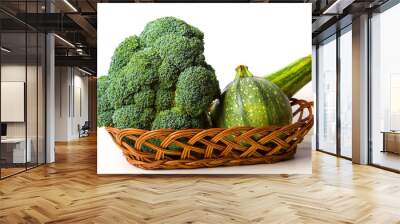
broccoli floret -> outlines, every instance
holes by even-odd
[[[117,128],[131,128],[133,127],[143,129],[149,129],[151,124],[151,121],[153,121],[155,116],[155,113],[154,109],[150,108],[141,109],[132,104],[133,105],[130,105],[124,106],[119,109],[115,111],[112,117],[113,123]]]
[[[112,119],[113,109],[108,99],[107,93],[107,89],[110,82],[108,78],[108,76],[103,76],[98,78],[97,83],[98,83],[97,88],[97,115],[98,113],[97,126],[99,127],[112,125]]]
[[[111,110],[109,111],[98,112],[97,115],[97,125],[98,127],[111,126],[113,122],[112,118],[114,111]]]
[[[159,81],[161,86],[166,89],[175,87],[177,81],[180,73],[178,69],[174,65],[170,64],[167,60],[164,60],[161,64],[158,70],[159,74]]]
[[[220,94],[219,85],[214,73],[212,71],[200,66],[191,67],[182,72],[179,77],[176,88],[175,101],[177,107],[181,110],[192,116],[197,116],[206,111],[207,111],[213,100],[217,98]]]
[[[125,105],[128,105],[133,103],[133,95],[140,90],[140,87],[137,83],[136,85],[137,81],[136,79],[130,79],[128,75],[126,73],[124,68],[122,71],[120,71],[113,76],[111,80],[110,84],[107,90],[107,94],[108,100],[113,108],[117,109]]]
[[[139,92],[142,87],[146,86],[150,86],[158,81],[158,69],[160,62],[161,64],[157,51],[148,48],[134,53],[131,59],[127,65],[121,70],[114,75],[111,79],[111,83],[108,91],[109,93],[109,100],[114,108],[117,109],[124,105],[128,105],[133,103],[134,94]]]
[[[107,89],[110,83],[108,76],[102,76],[98,78],[97,83],[97,109],[100,113],[101,112],[113,109],[112,108],[107,96]]]
[[[198,29],[188,24],[182,20],[172,17],[163,17],[150,22],[146,26],[140,36],[143,44],[147,46],[152,46],[157,39],[162,36],[169,34],[173,34],[190,38],[196,38],[203,41],[203,33]]]
[[[157,39],[153,48],[157,49],[162,59],[182,71],[186,68],[193,65],[201,57],[204,50],[203,42],[196,38],[189,38],[172,34],[168,34]]]
[[[155,103],[157,112],[163,111],[173,107],[174,103],[175,94],[174,90],[168,89],[164,89],[162,88],[158,90],[156,94],[156,99]]]
[[[155,102],[156,94],[155,90],[154,90],[150,88],[146,88],[138,92],[134,95],[134,103],[137,108],[141,108],[141,109],[153,107]]]
[[[185,113],[181,112],[180,110],[176,108],[172,108],[172,109],[163,111],[158,114],[153,122],[152,127],[153,131],[155,129],[170,128],[175,130],[186,129],[190,128],[192,126],[191,117]]]
[[[142,86],[145,85],[149,85],[153,84],[158,81],[158,69],[161,63],[161,61],[157,51],[151,48],[147,48],[137,52],[131,57],[131,59],[125,68],[125,74],[129,79],[138,81],[133,84]]]
[[[140,41],[139,37],[135,36],[131,36],[127,38],[122,42],[119,45],[116,49],[112,57],[111,64],[110,63],[109,73],[110,77],[114,76],[114,74],[123,68],[130,60],[130,59],[134,53],[140,49]]]

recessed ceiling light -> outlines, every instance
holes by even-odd
[[[78,12],[78,11],[68,0],[64,0],[65,4],[67,4],[73,11]]]
[[[56,34],[53,35],[65,43],[73,48],[75,48],[75,45],[65,39],[60,36]]]
[[[92,74],[89,72],[78,67],[78,71],[79,70],[84,73],[91,76]]]

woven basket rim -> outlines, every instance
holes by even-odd
[[[298,119],[292,123],[287,125],[272,125],[261,127],[249,127],[215,128],[202,129],[198,128],[178,130],[168,129],[147,130],[131,128],[121,129],[113,127],[106,127],[106,129],[112,136],[114,141],[122,151],[128,162],[133,165],[145,169],[186,169],[207,167],[226,166],[266,163],[272,163],[293,158],[298,144],[302,141],[304,137],[313,126],[313,111],[312,113],[313,102],[309,102],[305,100],[290,98],[291,106],[299,107],[293,111],[293,117]],[[152,139],[157,139],[161,142],[159,145],[152,143]],[[149,148],[149,151],[143,151],[144,148]],[[174,146],[181,150],[173,150]],[[230,136],[235,136],[232,140]],[[130,140],[130,144],[126,143]]]

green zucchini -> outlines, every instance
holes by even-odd
[[[311,71],[312,67],[311,62],[311,55],[298,59],[287,66],[269,75],[265,76],[265,80],[266,79],[272,82],[276,85],[290,98],[302,88],[311,81]]]

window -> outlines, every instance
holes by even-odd
[[[370,116],[370,137],[372,142],[370,154],[370,159],[373,164],[397,170],[400,170],[400,101],[398,96],[400,95],[400,65],[399,61],[400,43],[400,34],[398,31],[398,23],[400,20],[400,5],[397,5],[381,13],[373,15],[371,19],[371,92],[370,103],[371,107]]]
[[[317,89],[318,93],[318,112],[317,116],[318,122],[317,137],[318,135],[317,143],[318,141],[317,149],[331,153],[336,153],[336,74],[336,36],[333,36],[319,46],[318,51],[318,85]]]
[[[340,155],[345,157],[352,158],[352,37],[351,26],[349,26],[341,32],[340,41],[340,101]]]

